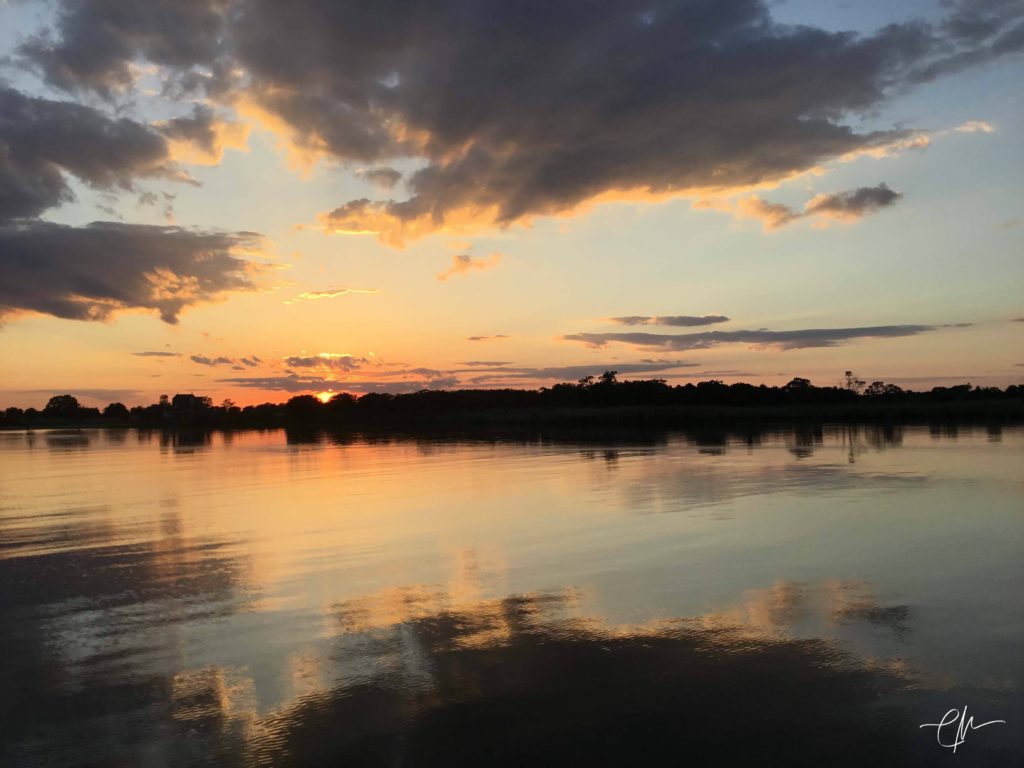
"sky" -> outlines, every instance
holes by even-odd
[[[0,406],[41,407],[52,394],[71,392],[87,405],[152,403],[162,394],[189,392],[244,405],[311,393],[548,386],[614,368],[623,377],[781,384],[798,375],[823,386],[840,382],[845,371],[915,389],[966,382],[997,386],[1024,382],[1024,92],[1024,3],[1019,0],[784,0],[650,0],[643,2],[496,0],[358,3],[333,0],[0,0]]]

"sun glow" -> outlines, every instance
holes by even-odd
[[[333,391],[324,391],[316,394],[316,396],[321,402],[326,404],[335,394]]]

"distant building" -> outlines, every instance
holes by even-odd
[[[211,407],[211,401],[209,397],[205,397],[197,396],[191,393],[175,394],[171,401],[171,406],[176,415],[187,415],[199,413]]]

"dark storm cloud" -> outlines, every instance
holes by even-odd
[[[218,164],[226,148],[243,149],[247,146],[248,128],[245,124],[231,121],[220,116],[211,108],[205,105],[195,105],[190,114],[157,123],[154,128],[172,142],[172,156],[184,162],[193,162],[203,164]]]
[[[0,225],[0,318],[22,312],[35,312],[68,319],[104,320],[121,310],[141,309],[157,311],[165,322],[175,323],[184,307],[217,299],[227,292],[253,289],[250,274],[257,268],[250,262],[232,255],[235,248],[254,248],[258,238],[250,233],[215,233],[168,227],[97,222],[83,227],[72,227],[39,221]]]
[[[66,0],[59,4],[56,28],[52,33],[31,39],[20,47],[20,54],[31,67],[37,70],[50,85],[66,90],[92,90],[107,96],[131,86],[135,80],[131,64],[140,58],[195,75],[197,66],[218,71],[217,61],[223,54],[224,12],[230,3],[225,0]]]
[[[520,0],[449,0],[420,4],[258,0],[63,0],[53,37],[29,42],[21,51],[55,86],[109,91],[131,82],[130,61],[149,59],[223,92],[233,68],[246,71],[245,84],[231,94],[280,120],[300,148],[352,163],[379,163],[413,157],[423,165],[407,178],[408,200],[349,200],[325,216],[325,226],[335,230],[376,232],[394,244],[446,228],[504,225],[533,216],[567,211],[584,202],[623,193],[661,195],[710,189],[731,190],[782,179],[835,158],[907,139],[905,130],[859,132],[851,124],[906,86],[1022,49],[1024,10],[1019,2],[970,0],[949,4],[946,18],[936,26],[917,21],[890,25],[868,35],[775,24],[764,0],[654,0],[650,2],[524,2]]]
[[[623,316],[610,318],[611,322],[622,325],[632,326],[643,325],[652,325],[684,327],[706,326],[730,321],[728,317],[721,315],[689,316]]]
[[[180,353],[163,351],[140,351],[131,353],[133,356],[144,357],[155,357],[159,358],[174,357],[180,356]]]
[[[935,56],[930,60],[918,62],[907,79],[912,82],[925,82],[1010,54],[1024,50],[1024,9],[1018,0],[947,0],[942,4],[950,9],[950,14],[941,25],[942,39]]]
[[[206,106],[196,105],[190,115],[171,119],[161,124],[159,129],[162,134],[169,138],[193,143],[203,150],[211,153],[216,150],[217,140],[216,125],[217,119],[213,110]]]
[[[835,346],[854,339],[907,337],[935,330],[937,326],[923,325],[893,325],[855,328],[807,329],[784,331],[755,330],[715,331],[687,334],[658,334],[637,332],[629,333],[581,333],[564,336],[565,340],[582,342],[590,346],[601,347],[613,342],[641,347],[680,350],[707,349],[725,344],[742,343],[760,347],[777,347],[783,349],[794,349]]]
[[[167,141],[149,126],[124,118],[114,119],[93,108],[69,102],[32,97],[0,85],[0,221],[37,216],[47,209],[74,199],[64,174],[71,174],[90,186],[101,189],[131,189],[134,180],[140,177],[185,178],[170,161]]]
[[[328,24],[312,34],[321,38],[323,55],[285,64],[262,13],[243,17],[243,49],[256,59],[256,81],[274,87],[269,103],[309,140],[322,139],[334,155],[362,159],[412,153],[429,159],[428,165],[408,177],[409,200],[347,202],[326,216],[326,227],[342,231],[376,231],[395,244],[447,226],[503,225],[534,215],[561,212],[602,194],[633,190],[654,195],[707,188],[728,189],[781,179],[834,158],[907,138],[900,132],[857,133],[840,117],[874,108],[922,60],[936,55],[939,32],[918,24],[895,25],[867,37],[773,24],[764,5],[746,0],[656,4],[641,8],[615,3],[528,5],[496,2],[478,5],[468,17],[455,18],[453,8],[431,4],[430,17],[396,21],[358,13],[350,29],[338,31],[352,14],[339,11],[337,28]],[[380,132],[384,113],[410,128],[398,137]],[[330,121],[353,106],[356,114],[340,128]],[[298,87],[309,79],[321,85],[311,92]],[[339,37],[345,42],[330,50],[326,40]],[[335,80],[338,70],[352,74]]]

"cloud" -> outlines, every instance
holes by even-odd
[[[956,132],[965,133],[991,133],[995,132],[995,128],[990,124],[983,121],[971,120],[960,125],[954,129]]]
[[[468,342],[469,341],[477,342],[482,341],[497,340],[509,338],[506,334],[498,334],[489,336],[483,335],[473,336],[467,337]]]
[[[625,362],[593,363],[546,367],[509,367],[508,361],[472,361],[459,364],[469,366],[460,370],[443,370],[421,367],[390,370],[378,370],[373,380],[334,378],[329,374],[317,376],[288,370],[284,375],[225,378],[217,381],[243,387],[294,392],[346,391],[351,392],[413,392],[425,389],[439,389],[463,386],[528,386],[535,382],[545,384],[575,380],[590,375],[599,375],[607,370],[616,370],[622,378],[630,375],[673,372],[674,376],[688,378],[705,374],[692,374],[691,369],[699,368],[699,363],[680,360],[665,359],[633,363]],[[324,370],[349,372],[360,369],[361,365],[322,366],[318,355],[307,358],[286,358],[285,362],[294,367],[320,368]],[[705,375],[748,375],[741,372],[711,372]],[[462,380],[462,374],[472,374],[468,380]]]
[[[116,189],[129,190],[137,178],[159,177],[183,180],[187,178],[172,164],[166,139],[148,126],[125,118],[114,119],[93,108],[69,102],[32,97],[0,84],[0,222],[39,216],[45,210],[75,199],[65,175],[70,174],[89,186],[104,190]]]
[[[752,218],[760,220],[766,230],[775,229],[802,218],[803,214],[783,204],[767,202],[756,195],[740,199],[737,203],[736,211],[739,216],[745,218]]]
[[[315,368],[328,370],[351,371],[370,365],[373,361],[365,357],[356,357],[350,354],[328,353],[321,353],[310,356],[290,356],[283,358],[285,364],[291,368]]]
[[[620,361],[603,363],[593,363],[546,367],[524,367],[510,368],[498,367],[483,375],[477,375],[471,381],[476,385],[497,381],[521,380],[552,381],[574,381],[590,375],[597,376],[606,371],[615,371],[623,377],[635,374],[661,373],[675,370],[699,367],[699,363],[677,360],[665,360],[653,362],[625,363]],[[476,373],[476,371],[456,371],[452,373]]]
[[[131,87],[136,62],[153,61],[177,88],[194,87],[225,103],[248,104],[302,153],[372,167],[402,159],[419,167],[406,178],[407,199],[344,200],[321,219],[328,230],[372,233],[395,245],[436,232],[503,227],[539,216],[567,214],[598,201],[744,192],[817,169],[825,162],[898,147],[916,134],[906,130],[858,130],[852,126],[910,86],[1020,51],[1024,45],[1024,11],[1017,2],[967,0],[945,5],[947,16],[936,23],[910,20],[864,35],[774,22],[767,0],[592,3],[584,9],[562,3],[523,4],[514,0],[442,0],[396,12],[393,4],[306,0],[300,4],[265,0],[104,0],[60,0],[55,30],[23,45],[19,54],[53,86],[108,94]]]
[[[290,299],[284,301],[283,303],[287,305],[298,303],[304,301],[327,299],[339,297],[352,294],[378,294],[380,291],[376,289],[352,288],[332,288],[325,290],[304,292]]]
[[[174,357],[179,357],[181,353],[162,351],[140,351],[130,353],[134,356],[143,357],[155,357],[159,358]]]
[[[202,355],[191,355],[190,360],[198,364],[211,367],[224,366],[230,366],[235,370],[245,370],[249,368],[255,367],[262,362],[258,356],[254,355],[237,359],[226,356],[211,357]]]
[[[206,165],[216,165],[220,163],[226,149],[245,150],[248,144],[249,126],[243,123],[234,122],[217,116],[212,108],[202,105],[196,105],[190,116],[171,119],[157,124],[156,129],[170,141],[170,154],[175,160],[186,163]]]
[[[142,393],[138,390],[128,389],[114,389],[56,386],[48,388],[22,389],[16,390],[4,390],[5,394],[11,394],[43,397],[47,399],[53,395],[65,393],[71,394],[81,400],[91,400],[102,405],[113,401],[132,400],[137,400]]]
[[[433,232],[463,232],[527,221],[534,216],[568,213],[596,200],[691,195],[708,190],[732,192],[780,182],[831,160],[886,153],[920,139],[913,131],[856,132],[841,116],[864,114],[885,101],[899,86],[924,79],[923,67],[948,59],[944,51],[980,45],[956,40],[921,23],[892,25],[869,37],[773,24],[765,4],[738,0],[713,4],[658,4],[640,9],[620,4],[590,11],[585,21],[566,8],[516,13],[512,3],[481,3],[481,18],[494,23],[480,39],[465,20],[440,28],[446,7],[432,21],[411,20],[384,34],[384,50],[401,49],[405,56],[383,56],[357,66],[364,75],[328,87],[345,106],[353,102],[344,90],[351,86],[407,129],[395,136],[368,110],[345,133],[327,125],[327,108],[298,92],[299,78],[266,55],[261,60],[274,109],[330,155],[414,155],[428,162],[407,179],[408,199],[347,201],[322,217],[327,231],[374,233],[395,246]],[[495,46],[514,39],[525,42],[526,50],[510,45],[518,60],[502,57]],[[273,46],[268,31],[252,18],[251,38]],[[436,84],[473,97],[449,103]],[[305,73],[319,80],[331,69],[316,60]],[[379,29],[371,14],[359,29]],[[377,61],[391,72],[373,71]]]
[[[278,391],[297,392],[322,391],[333,387],[338,383],[319,377],[301,376],[294,374],[279,376],[255,377],[240,377],[217,379],[218,383],[231,384],[240,387]]]
[[[198,364],[206,366],[234,365],[234,361],[230,358],[223,356],[213,358],[201,355],[191,355],[189,359]]]
[[[872,213],[893,205],[902,197],[901,193],[894,191],[883,183],[873,187],[867,187],[831,194],[819,194],[806,203],[802,211],[795,210],[783,204],[768,203],[755,195],[738,200],[736,211],[740,216],[762,220],[765,230],[772,230],[801,219],[816,216],[821,216],[839,221],[852,222]]]
[[[458,382],[455,378],[438,378],[427,380],[406,381],[392,380],[358,381],[339,381],[317,376],[302,376],[295,374],[290,375],[259,377],[241,377],[218,379],[219,383],[230,384],[239,387],[296,393],[305,392],[342,391],[362,393],[375,392],[403,393],[414,392],[426,389],[443,389],[457,386]]]
[[[758,348],[774,347],[785,350],[836,346],[853,339],[870,338],[888,338],[912,336],[935,330],[937,326],[923,325],[894,325],[853,328],[807,329],[784,331],[754,330],[714,331],[677,335],[634,332],[630,333],[581,333],[564,336],[565,340],[581,342],[592,347],[602,347],[610,343],[621,343],[639,347],[678,350],[708,349],[725,344],[743,343]]]
[[[163,226],[131,225],[101,221],[77,228],[37,220],[0,226],[0,318],[28,311],[79,320],[105,320],[124,310],[153,310],[167,323],[176,323],[181,312],[189,306],[218,300],[229,292],[254,290],[252,277],[261,267],[234,254],[258,247],[259,236],[245,232],[222,233]]]
[[[379,188],[385,190],[389,190],[396,186],[403,176],[402,173],[391,167],[378,167],[374,168],[357,170],[357,175]]]
[[[706,326],[730,321],[728,317],[721,315],[689,316],[684,315],[677,316],[623,316],[609,318],[611,322],[622,325],[632,326],[643,325],[653,325],[683,327]]]
[[[805,205],[804,216],[822,215],[842,221],[852,221],[894,204],[902,195],[883,183],[875,187],[862,187],[854,190],[833,194],[821,194],[814,197]]]
[[[40,73],[49,85],[69,91],[92,90],[108,98],[131,87],[136,79],[134,63],[142,58],[178,70],[184,75],[209,79],[223,73],[224,67],[219,65],[224,34],[225,13],[231,4],[228,0],[147,0],[143,3],[130,0],[95,1],[91,0],[70,0],[59,4],[55,33],[34,37],[21,45],[19,53],[28,66]]]
[[[500,262],[502,258],[502,254],[498,253],[493,253],[485,258],[474,258],[468,254],[460,254],[452,257],[452,266],[447,270],[437,275],[437,280],[441,281],[445,281],[454,276],[465,274],[473,270],[483,270],[496,267]]]

